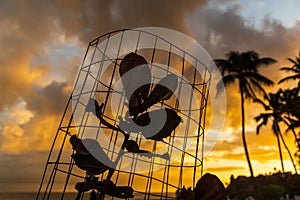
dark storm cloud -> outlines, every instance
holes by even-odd
[[[185,15],[194,11],[194,10],[207,2],[207,0],[193,0],[187,1],[175,0],[171,1],[165,0],[155,0],[151,1],[145,0],[132,0],[128,1],[106,0],[102,1],[91,0],[87,1],[56,1],[61,11],[58,17],[59,24],[65,30],[67,34],[73,35],[75,34],[79,36],[82,41],[88,42],[101,34],[118,29],[127,28],[132,28],[148,26],[155,26],[175,29],[180,31],[187,32],[184,20],[185,20]]]
[[[46,155],[47,157],[48,152],[33,152],[29,153],[25,153],[21,155],[14,155],[2,154],[1,156],[0,169],[5,170],[6,168],[7,172],[2,174],[1,173],[1,177],[0,184],[4,184],[11,181],[12,180],[18,180],[18,183],[22,182],[23,183],[29,183],[36,182],[40,180],[40,177],[35,176],[36,171],[37,172],[41,174],[42,174],[42,170],[43,166],[41,166],[41,162],[45,161]],[[16,166],[19,166],[19,170],[16,169]],[[14,169],[16,170],[10,170]]]
[[[67,83],[59,83],[54,81],[45,87],[35,89],[32,96],[27,100],[28,104],[27,106],[29,110],[33,110],[39,113],[34,113],[39,115],[48,114],[52,115],[51,114],[55,115],[62,112],[67,102],[69,94],[68,94],[66,89]]]
[[[300,25],[299,23],[295,26],[291,28],[287,28],[278,21],[265,17],[260,27],[254,27],[254,26],[250,19],[246,19],[240,15],[239,6],[235,6],[227,10],[222,10],[211,8],[205,8],[199,9],[197,14],[193,16],[191,23],[194,27],[190,27],[199,41],[204,45],[213,56],[224,56],[224,53],[233,50],[237,50],[242,51],[252,49],[258,52],[262,55],[266,55],[281,59],[285,57],[285,56],[294,55],[296,49],[295,44],[300,43],[300,38],[298,37],[300,30]],[[195,24],[199,24],[199,26],[195,28]]]

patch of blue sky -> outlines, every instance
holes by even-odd
[[[71,65],[72,60],[74,57],[78,57],[83,58],[85,50],[82,49],[77,46],[80,46],[75,43],[61,43],[59,44],[49,45],[44,47],[45,53],[42,54],[36,57],[32,60],[31,65],[34,69],[34,67],[38,67],[41,65],[46,65],[50,67],[51,71],[46,77],[42,77],[43,80],[40,82],[43,84],[48,84],[52,81],[62,82],[66,81],[67,74],[64,74],[71,70],[66,69],[69,67],[75,67],[80,65],[81,63],[76,64],[76,66]]]
[[[300,0],[213,0],[209,2],[208,8],[215,8],[220,9],[224,11],[237,7],[239,8],[238,13],[245,18],[248,23],[253,24],[255,28],[263,28],[263,21],[266,17],[272,19],[279,21],[284,27],[290,28],[294,26],[300,18]]]
[[[82,49],[81,49],[76,46],[72,44],[73,45],[67,44],[59,44],[55,46],[50,48],[50,50],[51,50],[58,52],[63,53],[67,56],[71,56],[82,55]]]
[[[56,62],[62,56],[66,57],[81,56],[83,55],[84,51],[75,45],[73,44],[55,44],[57,45],[53,45],[45,46],[45,48],[46,54],[43,54],[36,57],[32,60],[31,65],[32,66],[33,66],[46,63]]]

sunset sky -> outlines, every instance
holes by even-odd
[[[119,29],[151,26],[168,28],[182,32],[198,41],[205,48],[212,58],[223,58],[228,51],[232,50],[237,51],[254,50],[264,57],[272,57],[279,62],[265,69],[261,72],[276,83],[283,77],[287,75],[279,71],[280,67],[291,65],[286,58],[294,58],[300,50],[300,0],[267,0],[263,1],[255,0],[191,0],[187,1],[175,0],[130,0],[126,1],[118,0],[56,0],[52,1],[40,0],[17,1],[5,0],[0,0],[0,89],[1,93],[0,104],[0,192],[11,191],[36,191],[38,187],[50,147],[54,137],[67,100],[71,94],[73,82],[80,66],[89,42],[95,38],[108,32]],[[239,96],[236,85],[226,89],[227,101],[227,115],[222,133],[218,142],[211,152],[205,157],[204,166],[204,171],[213,173],[220,177],[224,183],[229,183],[230,174],[250,176],[244,154],[241,137]],[[280,170],[280,163],[276,140],[269,126],[263,128],[259,136],[255,134],[256,124],[253,118],[263,111],[261,106],[248,101],[246,107],[246,124],[247,140],[255,175],[274,172],[274,167]],[[293,154],[296,150],[293,139],[290,133],[284,136]],[[285,165],[288,171],[292,171],[292,166],[284,150]],[[279,86],[284,88],[295,86],[294,81],[287,84]],[[274,92],[280,87],[276,86],[266,90]]]

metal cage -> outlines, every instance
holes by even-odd
[[[94,98],[103,104],[103,118],[112,125],[119,126],[128,111],[128,100],[120,83],[121,77],[118,71],[121,62],[125,55],[132,52],[142,56],[147,60],[151,71],[151,89],[168,74],[175,74],[178,80],[178,87],[170,99],[161,101],[153,106],[152,109],[168,108],[174,110],[182,119],[181,123],[169,136],[160,141],[150,140],[139,133],[130,134],[130,138],[146,150],[160,154],[166,151],[171,159],[162,159],[158,157],[146,157],[132,153],[124,153],[117,162],[111,180],[115,185],[132,187],[134,191],[134,199],[176,199],[176,192],[185,187],[194,188],[197,180],[202,176],[203,148],[206,109],[210,80],[210,73],[203,63],[193,55],[158,35],[142,30],[134,29],[132,30],[120,30],[106,34],[90,42],[76,80],[73,91],[67,104],[52,145],[40,186],[38,194],[36,199],[88,199],[90,195],[84,194],[69,193],[75,191],[75,184],[86,180],[86,172],[78,168],[71,157],[74,152],[69,142],[70,135],[76,134],[80,138],[92,138],[97,140],[111,160],[115,160],[120,152],[121,141],[125,139],[120,132],[106,127],[93,116],[85,110],[88,98]],[[106,179],[108,171],[98,176],[99,181]],[[106,195],[104,199],[117,199],[119,198]],[[202,70],[200,74],[197,68]]]

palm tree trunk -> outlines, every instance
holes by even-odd
[[[291,161],[293,165],[296,175],[297,174],[297,170],[296,166],[294,162],[294,160],[287,145],[286,144],[284,139],[280,131],[279,130],[279,135],[284,145],[284,146],[288,153]]]
[[[279,151],[280,158],[282,170],[283,173],[285,173],[283,161],[282,154],[281,146],[279,137],[279,133],[275,133],[277,138],[277,140]]]
[[[291,127],[291,130],[294,136],[295,140],[296,143],[297,141],[297,135],[295,131],[295,128],[291,125],[293,124],[291,124],[285,119],[283,119],[283,122],[288,126],[286,127]],[[290,117],[290,113],[288,116]]]
[[[240,88],[241,100],[241,104],[242,120],[242,136],[243,144],[245,152],[246,157],[250,172],[252,178],[253,177],[254,177],[253,171],[251,163],[249,154],[246,141],[245,130],[245,118],[244,101],[244,95],[243,88],[240,82]]]

